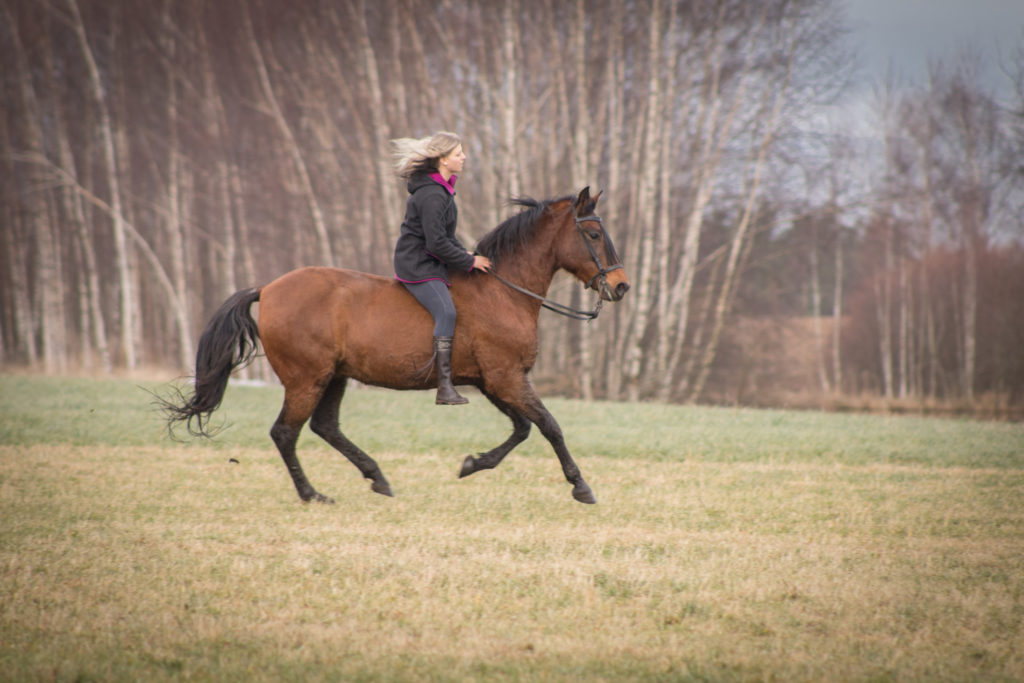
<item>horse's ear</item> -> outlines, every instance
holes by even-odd
[[[583,215],[590,203],[590,189],[588,185],[580,191],[575,202],[575,211],[577,215]]]
[[[578,194],[574,208],[577,215],[582,216],[592,214],[598,200],[604,191],[600,191],[592,197],[590,195],[590,189],[588,185]]]

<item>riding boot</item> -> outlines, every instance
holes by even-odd
[[[441,405],[460,405],[468,403],[468,400],[457,393],[452,383],[452,369],[451,364],[453,337],[434,337],[433,342],[435,354],[435,361],[438,380],[438,388],[435,403]]]

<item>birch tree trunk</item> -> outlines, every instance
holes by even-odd
[[[518,105],[517,91],[518,87],[517,72],[517,48],[519,41],[519,7],[518,0],[504,0],[503,7],[502,49],[503,97],[499,108],[501,119],[501,157],[505,160],[501,167],[505,169],[506,190],[507,196],[514,197],[522,194],[522,190],[517,157],[517,123],[516,116]]]
[[[163,12],[163,31],[159,39],[167,61],[166,88],[167,161],[166,174],[167,191],[166,196],[166,225],[171,265],[171,275],[176,297],[170,302],[177,329],[180,368],[191,368],[195,355],[193,343],[188,301],[186,265],[186,240],[184,234],[184,225],[181,219],[181,169],[178,130],[178,96],[177,75],[174,71],[176,62],[175,28],[171,20],[171,0],[166,1]]]
[[[782,82],[777,84],[769,93],[774,100],[763,129],[753,166],[752,178],[746,190],[746,204],[741,218],[732,238],[723,278],[714,312],[714,320],[711,337],[701,352],[702,358],[697,377],[690,390],[690,400],[695,401],[701,394],[711,367],[738,282],[741,256],[746,252],[749,235],[760,193],[761,179],[767,159],[767,154],[775,139],[779,118],[787,93],[792,65],[793,45],[786,51],[790,56],[790,62]]]
[[[924,125],[912,128],[919,133],[911,136],[917,145],[923,195],[921,204],[922,250],[922,261],[927,264],[933,248],[933,235],[935,220],[935,203],[937,199],[932,183],[932,149],[934,142],[934,120],[929,111],[924,113]],[[938,375],[938,345],[931,279],[928,266],[919,269],[918,285],[920,292],[921,320],[924,350],[922,362],[922,381],[923,395],[933,396],[937,393]]]
[[[969,403],[974,400],[976,372],[978,302],[978,262],[983,241],[982,232],[985,210],[983,204],[982,174],[980,168],[979,152],[975,145],[973,136],[977,134],[965,115],[961,115],[962,134],[965,139],[966,164],[968,171],[969,184],[961,207],[964,253],[964,286],[962,308],[963,361],[961,375],[961,391]]]
[[[0,293],[0,297],[10,312],[13,342],[6,355],[31,366],[38,361],[38,348],[34,330],[34,317],[28,289],[29,278],[27,269],[29,240],[25,236],[19,212],[5,204],[3,214],[0,214],[4,227],[0,232],[2,243],[3,259],[0,263],[3,289]],[[0,160],[3,164],[2,168],[9,178],[16,178],[15,159],[6,119],[0,116]],[[15,30],[14,24],[8,24],[10,30]]]
[[[835,256],[835,275],[833,291],[833,326],[832,349],[833,384],[835,392],[841,394],[843,390],[843,369],[841,351],[841,336],[843,317],[844,287],[844,250],[843,245],[844,239],[843,228],[839,225],[836,233]]]
[[[273,119],[279,132],[283,138],[304,195],[309,212],[320,256],[324,265],[333,266],[337,264],[332,243],[329,237],[322,210],[316,196],[309,171],[301,148],[281,107],[271,81],[263,52],[257,39],[249,12],[243,3],[243,9],[240,13],[247,34],[248,44],[268,113]]]
[[[37,305],[40,343],[44,370],[49,374],[65,370],[67,365],[66,333],[64,323],[62,274],[59,267],[58,242],[54,222],[49,219],[45,195],[39,188],[24,194],[23,203],[25,219],[32,242],[34,288],[38,301]],[[16,26],[12,20],[10,24],[19,82],[20,105],[24,114],[22,136],[23,152],[44,159],[43,132],[39,124],[42,119],[28,65]],[[38,166],[28,166],[28,174],[39,175]],[[45,185],[38,178],[34,184],[41,188]],[[12,18],[7,10],[7,20]]]
[[[648,69],[647,110],[643,125],[642,160],[637,179],[636,200],[639,206],[638,220],[635,224],[642,233],[639,247],[641,261],[636,276],[638,280],[634,295],[636,311],[625,361],[626,367],[625,373],[628,401],[639,401],[642,392],[643,358],[643,340],[655,310],[656,274],[654,270],[656,239],[655,227],[656,189],[660,173],[660,138],[663,133],[661,116],[662,112],[663,82],[661,76],[662,37],[664,29],[661,0],[652,0],[649,21],[647,65]]]
[[[808,248],[810,265],[811,311],[815,344],[816,368],[819,386],[822,391],[827,393],[831,390],[825,366],[825,348],[822,327],[822,308],[819,257],[819,230],[817,217],[812,217],[811,238]]]
[[[629,234],[625,219],[628,193],[623,180],[624,135],[627,103],[624,99],[626,80],[625,74],[624,41],[621,28],[625,14],[624,0],[610,0],[607,47],[608,58],[605,63],[605,80],[609,87],[609,93],[606,99],[607,114],[603,137],[607,140],[607,164],[606,168],[609,196],[602,211],[607,216],[610,234],[616,235],[617,244],[622,245]],[[605,398],[614,399],[621,397],[622,369],[622,349],[629,327],[632,293],[626,306],[617,306],[613,309],[611,319],[613,323],[609,332],[604,370]],[[628,253],[619,252],[621,257],[628,259]],[[627,270],[631,278],[635,276],[632,270]]]
[[[892,398],[894,394],[894,368],[892,348],[892,333],[891,329],[892,317],[891,273],[894,259],[893,253],[891,217],[882,218],[884,231],[883,248],[883,266],[881,274],[874,281],[876,312],[879,329],[878,347],[880,364],[882,372],[884,392],[885,398]]]
[[[101,304],[101,288],[99,268],[91,225],[87,218],[81,198],[74,188],[62,185],[59,189],[65,215],[70,217],[81,258],[82,279],[80,296],[84,313],[82,319],[82,333],[88,340],[91,334],[91,342],[99,358],[99,364],[104,373],[111,374],[113,367],[107,337],[106,325]],[[63,114],[58,112],[57,117],[61,129],[57,134],[58,165],[69,173],[78,185],[74,159]],[[91,369],[91,355],[88,343],[82,343],[86,369]]]
[[[591,128],[590,110],[588,97],[591,93],[591,88],[587,87],[588,80],[587,76],[586,49],[587,44],[585,4],[583,0],[576,0],[571,31],[571,39],[574,71],[576,78],[576,118],[573,132],[573,148],[571,152],[572,176],[572,191],[580,190],[588,184],[591,171],[589,160],[591,152],[589,132]],[[579,369],[579,395],[585,400],[589,401],[594,399],[594,376],[593,372],[594,358],[592,351],[593,337],[590,326],[581,324],[575,331],[575,354]]]
[[[725,52],[727,3],[721,3],[709,31],[710,44],[703,62],[704,87],[700,94],[695,139],[700,141],[693,158],[693,197],[687,216],[681,263],[671,288],[663,334],[673,341],[664,345],[671,350],[659,381],[657,395],[660,400],[668,400],[674,391],[684,395],[693,395],[690,385],[692,370],[702,345],[693,343],[688,346],[691,308],[705,214],[712,197],[724,151],[745,98],[754,48],[748,48],[739,67],[738,81],[724,116],[721,111],[725,95],[722,89],[726,66]],[[687,350],[689,354],[688,368],[680,374],[679,366]],[[763,11],[759,22],[750,33],[755,36],[759,33],[764,17]],[[680,386],[675,386],[676,378],[680,378]]]
[[[897,395],[901,398],[905,398],[908,394],[908,380],[912,365],[910,337],[909,338],[912,314],[912,301],[907,272],[907,260],[901,253],[896,263],[897,271],[896,275],[899,306],[899,313],[897,334],[898,352],[898,370]]]
[[[658,138],[658,155],[659,161],[657,207],[654,230],[656,235],[655,248],[658,255],[655,266],[656,274],[658,337],[654,349],[654,357],[647,370],[651,376],[648,384],[659,394],[659,388],[672,383],[666,376],[671,349],[669,330],[670,320],[670,307],[669,285],[674,264],[671,233],[672,221],[673,176],[678,172],[672,160],[672,124],[675,120],[686,120],[686,115],[678,119],[675,109],[677,79],[675,66],[679,58],[678,42],[671,38],[679,33],[676,25],[678,3],[670,1],[667,21],[669,38],[664,49],[664,58],[667,75],[658,117],[664,127]],[[692,86],[692,82],[687,82],[686,87]]]
[[[107,183],[110,196],[109,202],[114,238],[114,247],[119,289],[120,330],[121,350],[127,370],[134,370],[138,365],[135,310],[135,276],[132,254],[128,243],[123,213],[119,175],[115,149],[114,134],[106,92],[90,45],[76,0],[65,0],[71,15],[73,27],[90,77],[89,86],[99,117],[99,131]]]
[[[368,90],[372,138],[375,142],[373,153],[376,162],[374,166],[379,198],[385,225],[381,233],[388,235],[388,242],[393,245],[397,240],[400,230],[401,216],[398,196],[388,155],[389,141],[392,137],[381,85],[380,73],[373,45],[366,22],[366,13],[365,0],[359,0],[356,6],[356,36],[361,57],[361,67],[365,77]]]

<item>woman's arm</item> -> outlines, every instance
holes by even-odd
[[[453,269],[468,271],[474,267],[474,257],[456,240],[448,236],[445,226],[445,216],[448,202],[452,200],[439,194],[431,194],[423,198],[420,214],[424,233],[425,244],[427,251]]]

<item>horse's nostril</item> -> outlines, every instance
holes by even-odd
[[[628,291],[630,289],[630,285],[627,283],[619,283],[615,289],[616,294],[618,298],[622,298]]]

